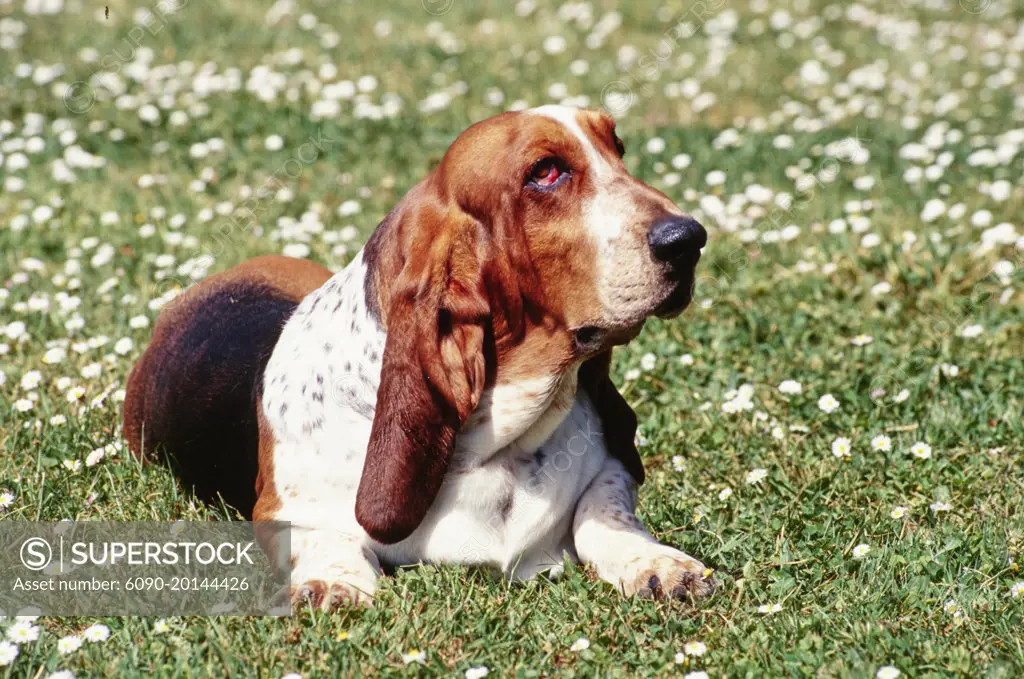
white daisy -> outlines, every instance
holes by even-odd
[[[579,652],[587,649],[590,647],[590,643],[588,639],[584,637],[580,637],[572,643],[570,647],[570,651]]]
[[[778,389],[781,393],[788,395],[799,395],[802,391],[802,387],[801,383],[794,380],[786,380],[779,384]]]
[[[852,447],[850,439],[845,437],[838,437],[833,442],[831,447],[833,455],[838,458],[850,457]]]
[[[920,459],[929,459],[932,454],[932,448],[926,443],[918,441],[912,445],[910,450],[911,454]]]
[[[706,644],[699,641],[690,641],[684,645],[684,651],[688,656],[699,657],[704,655],[707,650]]]
[[[767,470],[762,468],[757,468],[748,472],[745,478],[745,482],[749,485],[760,484],[768,474]]]
[[[30,643],[38,639],[41,631],[39,627],[34,625],[28,621],[19,621],[12,625],[7,630],[6,635],[9,640],[16,644]]]
[[[402,654],[402,661],[407,665],[414,663],[424,664],[426,660],[426,652],[418,649],[411,649],[409,652]]]
[[[891,450],[891,439],[885,435],[879,435],[872,438],[871,442],[871,446],[873,450],[885,452]]]
[[[8,641],[0,641],[0,666],[7,666],[13,663],[19,653],[18,646]]]
[[[91,626],[82,632],[82,637],[89,642],[101,642],[105,641],[109,638],[110,632],[109,628],[105,625],[97,623]]]
[[[830,414],[838,410],[840,406],[840,402],[830,394],[826,394],[819,399],[817,404],[819,409],[825,413]]]
[[[58,640],[57,647],[58,652],[62,655],[67,655],[79,649],[83,645],[83,640],[78,635],[69,635]]]

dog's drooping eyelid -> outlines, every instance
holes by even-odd
[[[544,190],[551,189],[564,183],[572,174],[572,168],[562,157],[550,155],[541,158],[532,164],[526,174],[523,186]]]

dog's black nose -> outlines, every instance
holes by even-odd
[[[707,234],[703,226],[691,217],[683,216],[670,216],[655,223],[648,234],[648,242],[655,258],[660,261],[667,262],[672,262],[686,256],[695,257],[705,245],[707,240]]]

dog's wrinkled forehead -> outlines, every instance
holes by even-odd
[[[622,165],[618,162],[619,154],[615,147],[614,121],[607,115],[599,112],[576,109],[563,106],[551,105],[528,110],[527,115],[539,116],[555,121],[571,134],[586,158],[588,169],[599,178],[606,178]]]
[[[524,174],[534,162],[548,156],[564,158],[576,171],[584,171],[597,179],[608,179],[617,172],[625,173],[616,146],[613,119],[600,112],[555,105],[514,112],[507,112],[474,124],[455,139],[445,154],[438,169],[438,174],[446,186],[472,194],[483,189],[518,189]]]

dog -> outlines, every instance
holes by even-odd
[[[337,275],[314,263],[277,256],[256,258],[190,288],[163,311],[154,326],[153,341],[128,379],[123,423],[131,451],[143,458],[163,448],[184,484],[206,500],[220,497],[254,520],[291,522],[291,604],[328,608],[371,604],[383,567],[429,562],[486,565],[517,581],[560,569],[565,558],[587,564],[626,596],[689,599],[711,594],[715,578],[699,560],[654,539],[635,515],[636,491],[645,474],[635,443],[636,416],[608,377],[612,348],[634,339],[649,316],[676,317],[691,300],[696,265],[708,238],[704,228],[663,194],[628,174],[613,120],[603,113],[553,105],[496,116],[473,125],[455,139],[433,172],[409,191],[387,215],[359,254]]]

